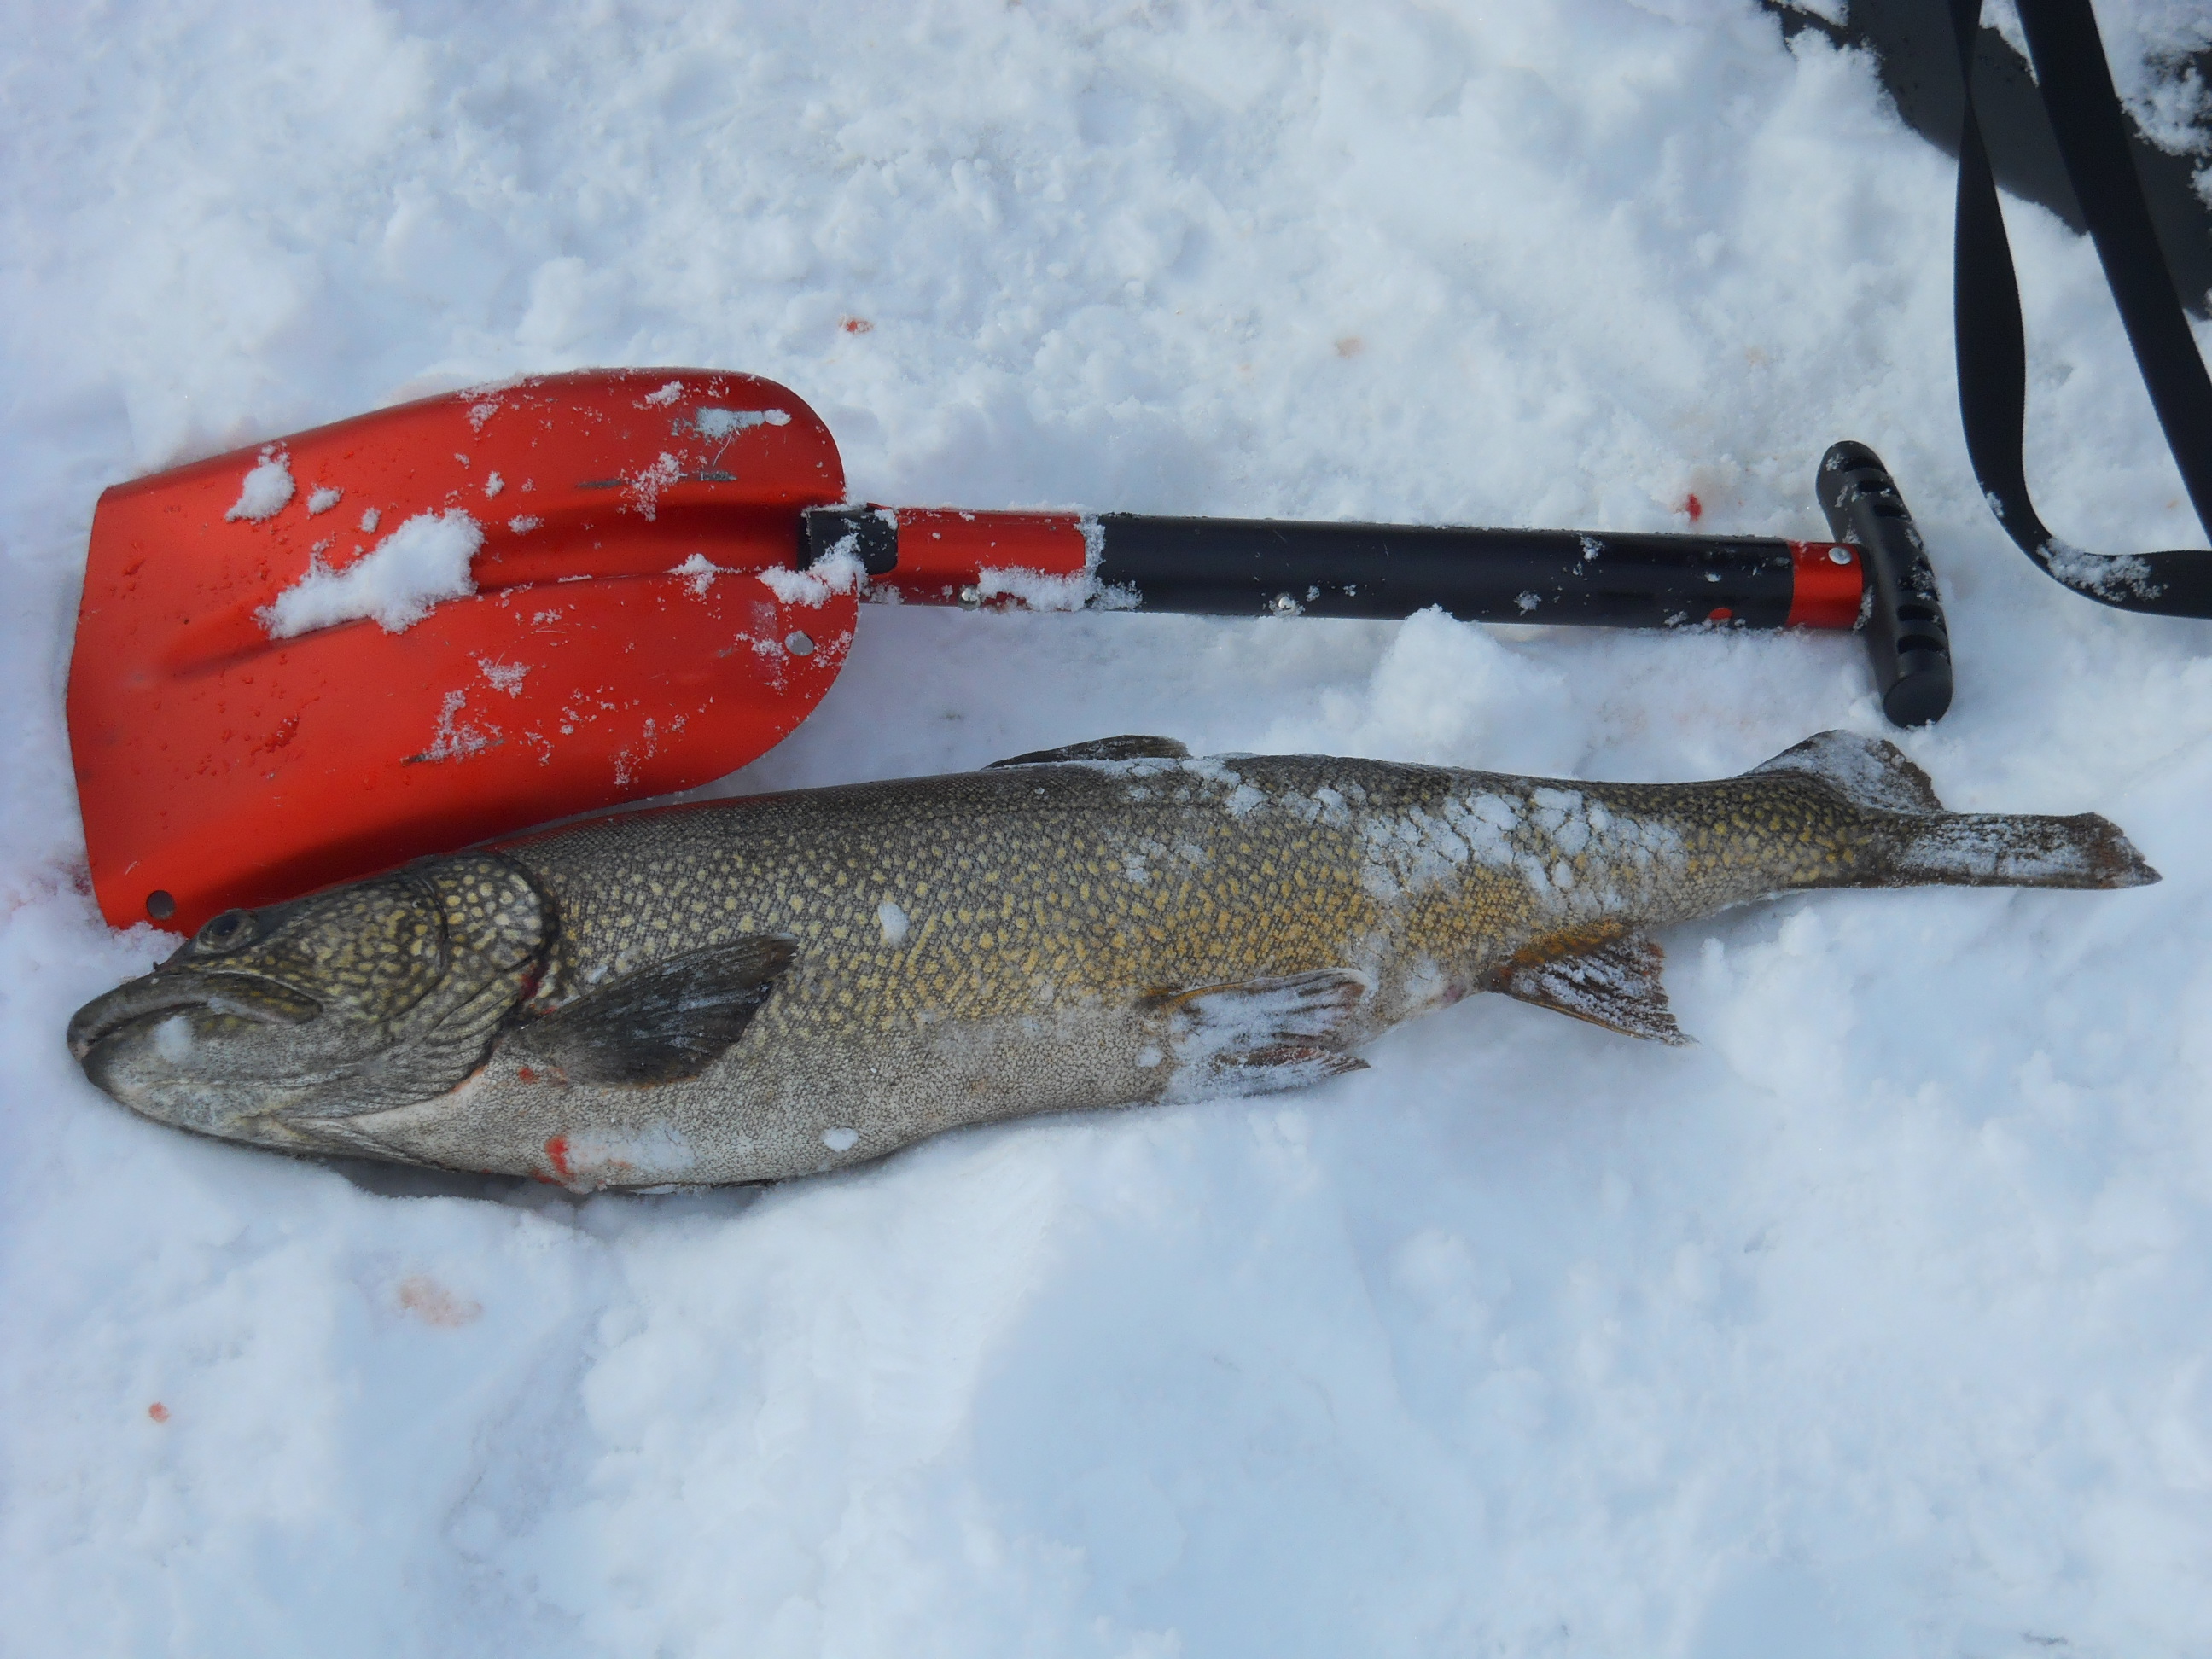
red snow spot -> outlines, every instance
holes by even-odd
[[[149,1405],[147,1409],[147,1415],[156,1423],[166,1423],[170,1419],[171,1413],[163,1402],[157,1401]]]
[[[430,1326],[453,1329],[473,1322],[483,1312],[481,1304],[456,1293],[427,1274],[416,1274],[401,1280],[395,1295],[400,1306]]]
[[[1694,492],[1687,495],[1677,510],[1686,514],[1693,525],[1702,518],[1703,506],[1698,497]]]
[[[518,1067],[516,1074],[517,1080],[525,1083],[532,1083],[537,1081],[538,1074],[534,1069],[527,1066]]]
[[[545,1141],[544,1150],[551,1167],[564,1183],[573,1178],[573,1172],[568,1162],[569,1143],[565,1135],[556,1135]]]
[[[844,332],[854,335],[865,334],[872,331],[874,325],[871,320],[854,316],[847,316],[842,319],[840,326]]]

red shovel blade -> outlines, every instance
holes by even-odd
[[[855,626],[854,597],[787,580],[787,600],[757,573],[795,566],[802,510],[842,499],[843,471],[830,431],[805,404],[783,387],[748,376],[671,369],[578,373],[429,398],[109,489],[96,508],[69,688],[69,722],[95,895],[113,925],[151,918],[187,931],[224,908],[262,903],[538,822],[707,782],[765,752],[811,712],[840,668]],[[433,601],[465,568],[475,592]]]

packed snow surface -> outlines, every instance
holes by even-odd
[[[1959,440],[1950,361],[1950,165],[1899,125],[1868,66],[1735,0],[819,4],[122,4],[16,8],[0,114],[0,1647],[21,1655],[1023,1655],[2164,1656],[2212,1650],[2212,624],[2129,617],[2064,592],[2009,546],[1978,497]],[[791,386],[837,434],[854,498],[895,503],[1675,529],[1821,536],[1813,471],[1833,439],[1868,441],[1893,466],[1936,553],[1960,666],[1954,712],[1900,741],[1959,809],[2107,812],[2166,877],[2113,895],[1942,890],[1807,895],[1674,930],[1667,982],[1692,1047],[1672,1050],[1489,996],[1391,1033],[1360,1073],[1290,1096],[1007,1124],[776,1190],[597,1198],[297,1164],[134,1120],[87,1085],[61,1043],[70,1011],[175,945],[150,927],[110,933],[88,896],[62,707],[89,514],[103,486],[429,392],[589,364],[750,370]],[[944,770],[1115,732],[1161,732],[1207,751],[1322,750],[1595,780],[1730,775],[1824,727],[1883,732],[1856,640],[1104,614],[1001,614],[871,606],[837,688],[792,739],[723,787],[752,790]],[[2030,471],[2048,522],[2102,552],[2197,542],[2087,246],[2014,204],[2030,338]],[[2177,120],[2158,73],[2203,40],[2202,11],[2172,0],[2102,0],[2123,86]],[[275,450],[240,472],[241,514],[275,498]]]

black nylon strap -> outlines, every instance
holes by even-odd
[[[2054,538],[2034,511],[2024,474],[2025,350],[2018,288],[1999,203],[1972,98],[1972,55],[1980,0],[1948,0],[1965,89],[1955,230],[1954,310],[1962,424],[1976,476],[2006,532],[2050,575],[2082,595],[2124,609],[2172,616],[2212,617],[2212,551],[2163,551],[2117,556],[2086,552]],[[2044,103],[2147,387],[2200,522],[2212,536],[2212,388],[2156,239],[2089,0],[2016,0]]]

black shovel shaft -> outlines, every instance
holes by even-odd
[[[1886,468],[1865,446],[1843,441],[1824,456],[1816,490],[1837,541],[1191,518],[838,507],[808,510],[799,555],[802,568],[841,554],[856,557],[875,586],[913,603],[1138,610],[1208,615],[1401,618],[1433,606],[1467,621],[1625,627],[1863,629],[1886,714],[1901,725],[1938,719],[1950,699],[1948,641],[1926,551]]]
[[[1213,615],[1297,615],[1396,619],[1434,605],[1463,620],[1658,628],[1711,622],[1755,628],[1782,628],[1790,618],[1797,581],[1791,544],[1776,539],[1108,515],[1097,520],[1101,543],[1095,577],[1109,599],[1139,609]]]
[[[1761,538],[1488,529],[1171,517],[828,508],[808,512],[806,565],[841,550],[856,556],[872,580],[915,603],[1022,603],[1211,615],[1402,618],[1432,606],[1468,621],[1665,628],[1705,623],[1770,629],[1791,625],[1849,629],[1858,621],[1866,566],[1855,545]],[[1012,573],[1029,573],[1064,586],[1042,589]]]

